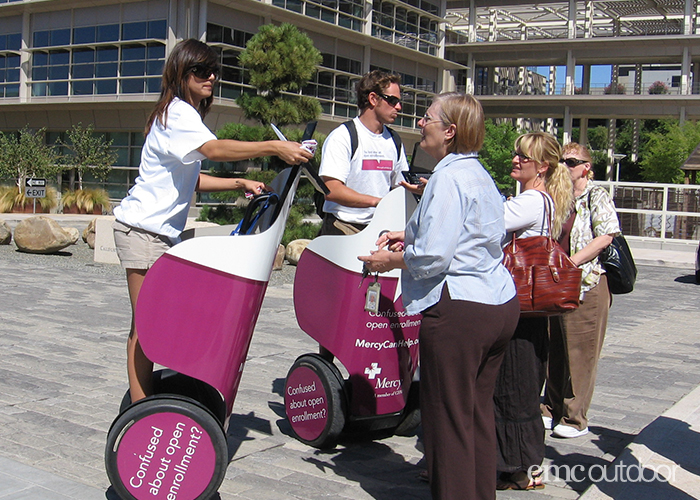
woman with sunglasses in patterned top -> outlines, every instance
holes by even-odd
[[[195,191],[208,192],[241,189],[259,194],[266,186],[262,183],[246,179],[214,177],[200,173],[201,161],[207,158],[214,161],[237,161],[274,154],[291,165],[306,162],[313,156],[298,143],[281,141],[249,142],[219,139],[202,123],[213,102],[213,90],[220,70],[217,55],[207,44],[194,39],[188,39],[176,44],[164,67],[160,97],[147,122],[138,176],[127,196],[114,210],[116,220],[113,227],[117,253],[126,272],[127,282],[132,309],[132,320],[127,349],[127,369],[132,402],[152,394],[152,362],[146,358],[139,344],[133,316],[139,292],[147,271],[159,257],[178,241],[185,226],[192,197]]]
[[[594,389],[598,361],[605,336],[608,313],[612,298],[607,285],[607,279],[598,257],[620,231],[614,203],[606,190],[593,184],[592,159],[588,148],[576,143],[569,143],[563,147],[562,161],[568,168],[574,187],[574,209],[562,232],[559,242],[569,253],[573,262],[583,269],[581,303],[578,309],[550,319],[550,354],[544,402],[542,406],[543,420],[552,425],[553,435],[562,438],[575,438],[589,433],[587,415]]]

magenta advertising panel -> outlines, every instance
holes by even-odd
[[[297,435],[303,439],[311,441],[319,437],[323,432],[328,420],[328,402],[325,388],[316,372],[307,367],[301,366],[295,370],[289,375],[285,389],[285,399],[286,413],[289,421]]]
[[[350,376],[352,395],[350,399],[351,414],[359,416],[383,415],[401,411],[404,407],[411,381],[418,364],[421,315],[409,315],[405,312],[400,296],[395,300],[398,278],[380,276],[376,279],[381,283],[381,294],[378,314],[364,310],[366,289],[375,279],[361,280],[360,274],[343,269],[326,259],[307,249],[302,255],[297,267],[297,277],[304,277],[295,281],[294,292],[295,311],[300,328],[334,354],[346,368]],[[308,300],[311,295],[315,300]]]
[[[172,412],[164,412],[150,415],[138,420],[126,430],[118,444],[117,465],[119,476],[126,489],[137,499],[190,500],[198,497],[208,486],[215,471],[216,460],[214,447],[209,436],[197,422],[188,416]]]

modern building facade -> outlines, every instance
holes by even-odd
[[[234,99],[243,92],[254,92],[244,68],[239,67],[238,57],[248,39],[264,24],[290,22],[309,35],[324,57],[315,79],[301,92],[318,98],[324,111],[317,130],[325,133],[356,114],[354,85],[364,72],[378,67],[401,74],[404,86],[403,110],[395,125],[410,148],[418,138],[416,122],[425,112],[432,96],[443,88],[444,76],[460,66],[444,59],[444,32],[445,0],[413,0],[406,2],[391,0],[168,0],[0,0],[0,131],[46,127],[48,142],[53,142],[75,123],[93,123],[97,132],[105,133],[120,155],[107,187],[113,197],[122,197],[136,176],[145,121],[159,93],[162,67],[171,49],[181,39],[192,37],[209,42],[221,56],[222,74],[212,111],[205,121],[213,130],[230,121],[244,121]]]

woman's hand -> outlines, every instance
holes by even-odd
[[[276,155],[286,163],[292,165],[296,165],[302,163],[306,163],[313,158],[314,155],[299,143],[286,141],[273,141],[276,142],[277,151]]]
[[[397,268],[405,268],[402,252],[394,252],[386,250],[379,250],[375,251],[372,251],[369,256],[359,256],[358,260],[363,261],[370,272],[387,272]]]
[[[389,231],[381,234],[377,241],[375,243],[380,250],[385,248],[390,251],[395,252],[400,252],[404,250],[405,231]]]
[[[274,190],[262,182],[252,180],[248,179],[239,179],[241,186],[241,188],[247,192],[250,192],[256,195],[260,194],[264,191],[272,192]]]

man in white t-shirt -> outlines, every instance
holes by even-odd
[[[333,234],[354,234],[363,229],[372,218],[376,205],[393,188],[403,184],[414,192],[421,192],[420,187],[407,184],[403,181],[401,171],[408,170],[405,152],[397,133],[385,126],[394,122],[401,108],[400,76],[379,70],[375,70],[364,75],[357,85],[357,101],[360,112],[359,116],[333,130],[324,142],[319,173],[330,191],[326,196],[323,209],[325,213],[320,235]]]

